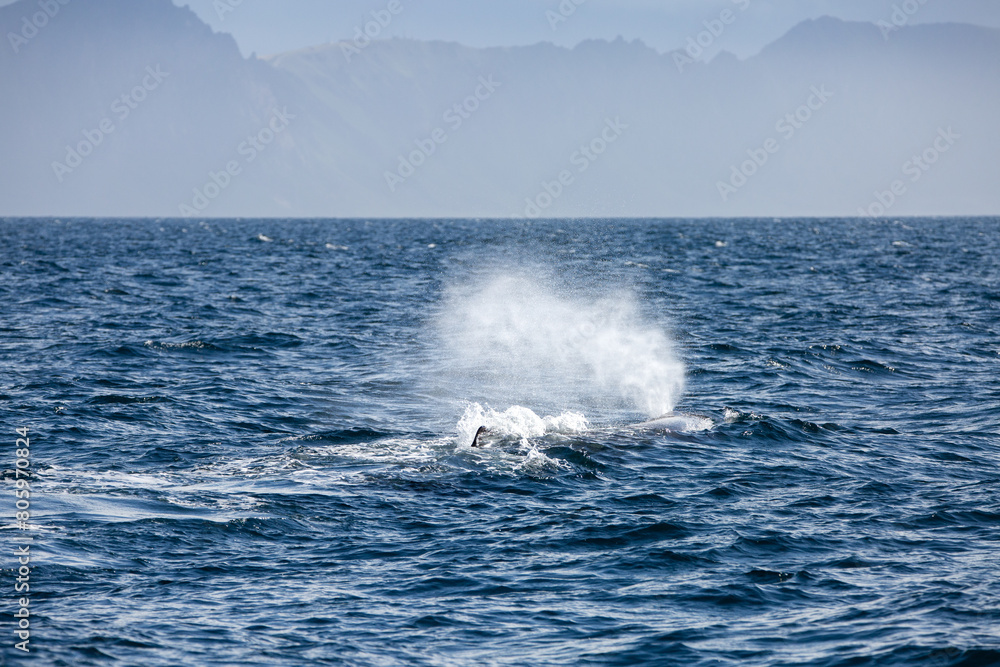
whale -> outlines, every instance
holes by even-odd
[[[489,434],[489,429],[485,426],[480,426],[477,431],[475,435],[471,444],[471,447],[475,448],[479,447],[483,447],[485,443],[480,443],[479,441],[481,436]]]
[[[689,433],[710,430],[715,424],[711,419],[702,415],[679,413],[669,413],[647,421],[617,427],[618,429],[663,431],[675,433]],[[470,446],[476,448],[482,448],[496,444],[506,439],[503,433],[495,433],[483,424],[477,429]]]
[[[711,419],[699,415],[678,413],[669,413],[648,421],[641,422],[631,427],[635,429],[641,429],[658,430],[674,432],[696,432],[710,429],[714,425]]]

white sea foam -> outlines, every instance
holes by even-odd
[[[503,438],[513,438],[525,442],[533,438],[538,438],[550,433],[578,433],[586,431],[588,424],[585,416],[577,412],[565,412],[557,416],[540,417],[527,407],[513,406],[501,412],[476,403],[467,406],[457,425],[459,444],[470,445],[479,427],[484,426],[494,435]]]
[[[476,455],[478,466],[494,474],[545,476],[570,467],[566,462],[549,456],[539,449],[540,441],[553,436],[585,432],[589,426],[584,414],[576,412],[565,412],[559,415],[541,417],[530,409],[522,406],[514,406],[500,411],[474,403],[467,406],[457,426],[457,449]],[[494,443],[503,446],[491,446],[484,449],[471,449],[471,443],[479,426],[486,426]]]

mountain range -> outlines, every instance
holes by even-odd
[[[523,47],[469,48],[458,44],[397,39],[336,43],[265,57],[244,58],[229,34],[215,33],[191,11],[165,0],[22,0],[1,8],[0,82],[4,121],[0,129],[0,216],[310,217],[603,217],[992,215],[1000,212],[996,159],[1000,152],[1000,31],[959,24],[914,25],[887,32],[876,25],[825,18],[805,22],[745,61],[724,53],[707,63],[699,59],[695,38],[681,50],[661,53],[636,41],[586,41],[570,49],[544,43]],[[739,13],[725,29],[739,29]]]

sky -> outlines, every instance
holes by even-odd
[[[451,41],[474,47],[527,45],[546,41],[571,48],[585,39],[637,39],[662,52],[683,47],[728,9],[738,18],[706,52],[708,58],[725,49],[742,58],[751,56],[802,21],[826,15],[848,20],[871,22],[891,21],[895,10],[905,11],[908,24],[958,22],[1000,28],[1000,2],[994,0],[331,0],[172,0],[177,6],[188,6],[216,31],[233,34],[244,55],[269,55],[352,38],[372,18],[372,12],[385,12],[391,2],[401,9],[378,36]],[[0,0],[0,6],[11,4],[16,0]]]
[[[1000,3],[995,0],[334,0],[174,0],[175,4],[189,6],[216,31],[232,33],[244,54],[267,55],[351,38],[359,28],[394,1],[400,10],[378,36],[452,41],[475,47],[525,45],[546,41],[569,47],[589,38],[640,40],[662,52],[682,47],[728,8],[738,18],[713,45],[711,51],[727,50],[742,58],[751,56],[803,20],[828,15],[847,20],[874,22],[891,19],[895,8],[909,10],[908,23],[961,22],[1000,28]]]

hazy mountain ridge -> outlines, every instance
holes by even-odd
[[[234,148],[243,134],[261,126],[276,103],[271,69],[261,63],[242,59],[231,36],[213,33],[191,12],[166,2],[115,0],[95,1],[77,0],[64,6],[19,53],[0,48],[0,81],[16,104],[0,138],[4,154],[17,157],[2,164],[5,209],[15,212],[44,213],[173,214],[186,193],[176,184],[203,180],[209,168],[216,168],[227,144]],[[66,163],[69,147],[95,139],[102,123],[111,128],[70,173],[56,173],[52,163]],[[12,17],[20,17],[36,4],[21,2],[0,9],[0,21],[6,34]],[[155,86],[139,91],[144,81]],[[147,67],[159,75],[150,79]]]
[[[1000,31],[951,24],[902,28],[885,38],[877,26],[826,19],[805,22],[746,62],[721,55],[712,62],[678,65],[677,53],[660,54],[636,41],[587,41],[570,50],[546,44],[524,47],[475,49],[449,43],[400,40],[374,42],[349,58],[337,43],[255,60],[243,60],[230,36],[213,33],[188,10],[164,0],[73,0],[15,52],[8,37],[0,51],[0,84],[6,92],[8,121],[0,131],[2,214],[8,215],[391,216],[627,215],[646,216],[855,214],[898,179],[907,183],[887,214],[991,214],[1000,210],[993,161],[1000,144],[994,119],[1000,116]],[[940,130],[950,127],[957,137],[917,182],[902,174],[904,161],[932,146]],[[68,174],[52,165],[67,162],[67,143],[86,141],[105,119],[115,128]],[[166,74],[123,119],[111,107],[158,68]],[[22,1],[0,9],[4,36],[16,31],[38,3]],[[731,170],[757,155],[759,163],[741,186]],[[805,122],[778,122],[818,99]],[[272,139],[257,150],[247,138]]]

